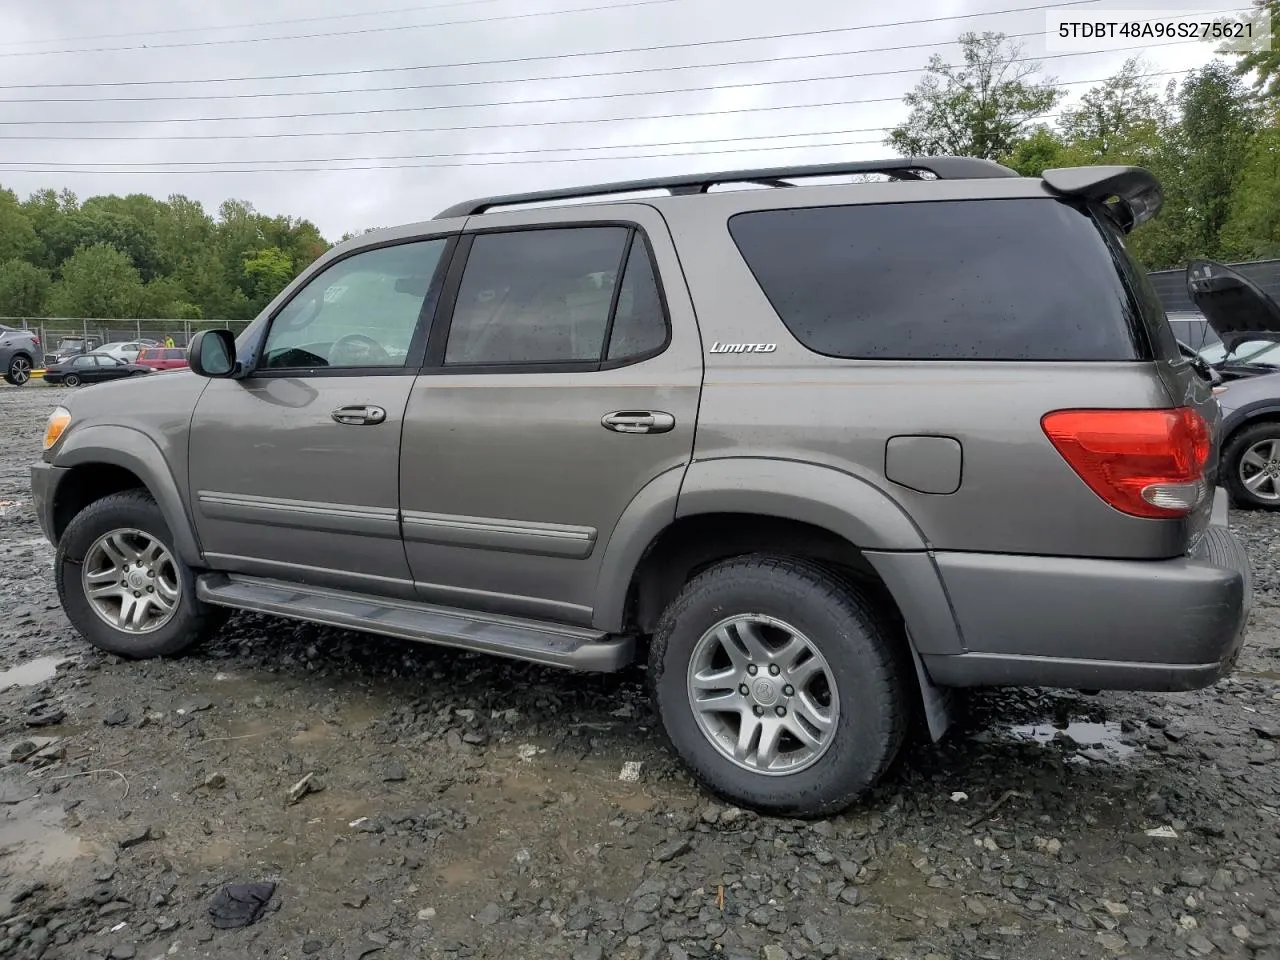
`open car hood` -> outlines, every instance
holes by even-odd
[[[1210,260],[1193,260],[1188,265],[1186,274],[1188,294],[1221,340],[1229,355],[1242,342],[1265,340],[1280,342],[1280,305],[1251,280],[1225,265]]]

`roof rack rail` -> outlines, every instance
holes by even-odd
[[[444,219],[481,214],[495,207],[662,189],[667,189],[672,196],[705,193],[714,185],[728,183],[753,183],[778,187],[795,186],[785,181],[797,178],[861,174],[885,174],[897,179],[920,180],[920,173],[931,173],[938,179],[984,179],[1021,176],[1016,171],[989,160],[965,157],[939,156],[756,169],[662,177],[482,198],[456,204],[440,212],[435,219]]]

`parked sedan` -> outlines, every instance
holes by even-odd
[[[137,340],[132,341],[118,342],[106,344],[93,352],[100,354],[107,354],[119,359],[129,362],[136,362],[139,352],[149,346],[155,346],[152,342]]]
[[[151,368],[135,363],[131,363],[106,354],[98,353],[90,353],[71,358],[47,367],[43,379],[50,384],[62,384],[73,387],[86,384],[150,374]]]
[[[136,362],[154,370],[166,370],[187,368],[186,348],[172,347],[146,347],[139,352]]]

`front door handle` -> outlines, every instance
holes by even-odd
[[[671,414],[659,411],[619,411],[605,415],[600,422],[605,428],[619,433],[640,434],[664,433],[674,429],[675,419]]]
[[[386,410],[378,406],[366,405],[354,405],[338,408],[331,412],[332,419],[341,424],[352,425],[373,425],[383,423],[386,418]]]

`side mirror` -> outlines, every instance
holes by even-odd
[[[198,375],[210,378],[224,378],[232,376],[237,370],[236,353],[234,336],[231,331],[223,329],[199,331],[192,338],[187,349],[187,362],[190,369]]]

